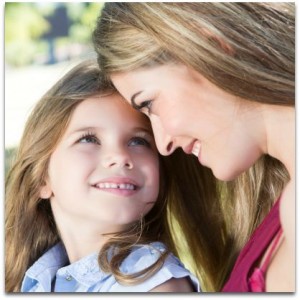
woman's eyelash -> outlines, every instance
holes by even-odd
[[[140,111],[145,108],[148,110],[148,113],[151,113],[152,100],[148,100],[146,101],[141,102],[141,104],[137,105],[136,104],[136,108]]]

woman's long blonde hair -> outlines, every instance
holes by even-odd
[[[295,106],[295,3],[232,3],[228,2],[164,3],[124,3],[106,3],[99,17],[93,35],[93,39],[100,66],[108,78],[112,73],[133,71],[137,69],[172,63],[183,63],[194,69],[225,91],[244,99],[270,104],[289,106]],[[265,154],[251,169],[232,182],[219,184],[223,201],[224,217],[227,221],[228,234],[225,238],[228,243],[224,250],[230,252],[224,264],[219,266],[224,281],[233,264],[237,254],[248,238],[270,209],[289,179],[288,172],[282,163]],[[184,231],[185,236],[193,236],[191,243],[198,246],[198,251],[204,251],[200,245],[199,237],[192,231]],[[223,279],[210,277],[211,272],[208,261],[205,270],[216,289]],[[183,218],[178,220],[179,223],[194,222],[194,226],[202,226],[199,220],[192,217],[188,220]],[[191,210],[197,208],[188,198],[182,205],[191,206]],[[199,203],[207,200],[205,196],[197,198]],[[192,253],[196,262],[198,258]],[[200,266],[202,261],[197,261]]]
[[[5,223],[5,292],[19,292],[25,272],[42,254],[61,240],[50,205],[49,199],[40,199],[40,190],[43,185],[47,175],[48,165],[50,157],[68,126],[72,113],[79,104],[87,98],[96,94],[105,96],[116,92],[109,82],[105,80],[95,61],[87,61],[77,66],[70,71],[49,90],[37,104],[29,117],[13,164],[7,176],[6,182]],[[177,208],[189,197],[195,202],[196,195],[206,195],[209,187],[211,205],[203,204],[200,212],[194,211],[200,221],[203,217],[204,227],[193,229],[201,233],[203,245],[209,245],[213,250],[209,256],[218,258],[221,254],[223,231],[223,221],[220,212],[221,208],[216,193],[216,184],[210,171],[203,168],[198,168],[198,163],[191,157],[186,157],[183,153],[179,152],[169,157],[160,157],[160,189],[158,199],[154,207],[143,219],[136,222],[126,231],[114,234],[100,252],[98,260],[102,269],[113,274],[119,281],[125,284],[133,284],[146,279],[159,269],[170,250],[177,254],[175,245],[176,237],[184,240],[180,232],[185,231],[172,222],[172,214],[179,214],[187,218],[190,212],[184,207],[181,211]],[[135,274],[127,275],[120,272],[120,265],[135,245],[154,242],[161,241],[165,243],[168,250],[162,253],[158,261],[147,269]],[[216,234],[212,237],[204,233],[209,226],[214,229]],[[107,253],[113,248],[116,254],[109,261]],[[186,228],[194,227],[194,223],[185,224]],[[202,185],[206,180],[210,185]],[[193,183],[189,178],[196,178]]]

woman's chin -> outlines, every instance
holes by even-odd
[[[231,181],[237,178],[242,172],[235,172],[228,169],[229,168],[224,169],[216,168],[212,168],[212,171],[214,175],[217,179],[222,181],[227,182]]]

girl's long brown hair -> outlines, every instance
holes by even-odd
[[[71,115],[76,106],[87,97],[100,92],[109,90],[99,76],[99,69],[95,64],[85,63],[72,69],[47,92],[37,104],[28,119],[17,152],[14,162],[6,178],[5,226],[5,292],[16,292],[20,291],[21,282],[26,270],[48,249],[57,243],[60,239],[50,205],[49,200],[41,199],[39,195],[46,176],[50,157],[67,126]]]

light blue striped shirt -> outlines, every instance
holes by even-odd
[[[178,278],[189,277],[194,287],[195,291],[200,292],[200,287],[199,282],[196,277],[189,272],[178,258],[171,254],[167,257],[163,265],[153,276],[141,283],[131,286],[123,285],[117,282],[113,275],[105,273],[99,268],[98,261],[98,254],[94,253],[79,260],[67,266],[68,260],[67,254],[63,245],[60,243],[53,247],[44,254],[27,270],[22,283],[21,292],[67,292],[71,293],[76,292],[147,292],[172,278]],[[122,272],[127,274],[139,271],[151,265],[158,259],[160,252],[166,249],[164,245],[158,241],[150,245],[140,246],[136,246],[134,249],[123,262],[120,268]]]

